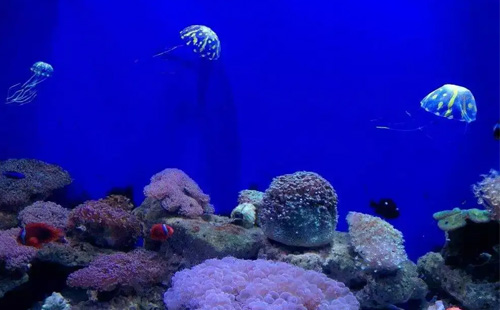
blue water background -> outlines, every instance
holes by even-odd
[[[340,230],[346,230],[345,216],[350,210],[373,213],[368,204],[371,198],[391,197],[401,209],[401,217],[390,222],[404,233],[409,254],[413,259],[443,242],[444,238],[432,218],[432,213],[442,209],[476,207],[470,186],[479,180],[479,175],[499,166],[499,143],[492,138],[492,128],[499,118],[499,5],[497,0],[385,1],[127,1],[48,1],[6,0],[0,4],[0,55],[3,63],[0,78],[0,91],[29,77],[29,67],[36,61],[43,60],[54,65],[54,75],[42,84],[36,102],[20,107],[0,105],[0,158],[35,158],[62,165],[75,179],[69,190],[74,199],[102,198],[112,187],[133,186],[136,204],[143,200],[142,190],[152,174],[169,167],[180,168],[190,175],[212,199],[217,211],[226,214],[235,206],[238,191],[256,183],[264,191],[274,176],[301,170],[315,171],[330,181],[339,194]],[[468,87],[476,97],[478,109],[477,120],[466,127],[463,122],[438,118],[420,109],[419,102],[428,93],[447,82]],[[149,56],[179,43],[178,31],[190,24],[204,24],[215,30],[222,42],[222,58],[214,63],[201,62],[188,50],[177,50],[174,59],[153,61]],[[377,124],[413,128],[434,122],[423,131],[399,132],[376,129]]]

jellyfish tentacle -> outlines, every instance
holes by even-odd
[[[179,48],[184,46],[184,44],[180,44],[182,45],[178,45],[171,48],[155,55],[152,56],[154,57],[158,57],[169,53]]]

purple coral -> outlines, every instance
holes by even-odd
[[[0,161],[0,210],[7,210],[11,212],[17,212],[22,208],[38,200],[47,199],[54,190],[61,188],[70,184],[72,180],[68,172],[58,166],[49,164],[38,160],[28,159],[11,159],[4,161]],[[24,178],[16,180],[10,179],[1,174],[7,171],[15,171],[23,174]]]
[[[164,259],[154,252],[139,249],[128,253],[117,253],[109,255],[103,255],[98,257],[87,267],[79,270],[69,275],[67,282],[69,286],[95,290],[100,291],[111,291],[119,287],[130,287],[139,290],[147,288],[162,281],[167,273],[167,265]]]
[[[130,249],[141,235],[141,224],[135,215],[118,205],[110,205],[103,200],[99,201],[88,201],[72,210],[69,217],[68,223],[68,227],[75,235],[81,239],[90,241],[96,245],[104,247],[109,247],[117,249]]]
[[[45,223],[57,228],[61,229],[65,229],[67,224],[70,211],[55,203],[51,202],[47,202],[39,201],[25,208],[19,213],[18,218],[20,222],[23,226],[29,223]]]
[[[498,171],[492,170],[488,175],[482,175],[483,180],[472,186],[473,191],[477,199],[479,204],[483,205],[490,213],[491,218],[496,220],[500,220],[500,176]]]
[[[243,260],[230,257],[220,259],[211,259],[190,269],[186,269],[176,273],[172,279],[172,286],[164,295],[164,300],[167,310],[179,310],[183,309],[200,310],[218,309],[223,310],[241,309],[264,310],[281,310],[292,309],[315,310],[354,310],[359,309],[359,302],[344,284],[330,279],[324,274],[313,271],[307,271],[303,269],[286,263],[263,260]]]
[[[337,222],[337,195],[329,182],[316,173],[310,172],[295,172],[297,173],[284,175],[274,178],[271,184],[264,194],[263,203],[258,212],[260,226],[268,238],[287,245],[309,247],[325,245],[331,242]]]
[[[9,271],[20,270],[24,271],[28,269],[28,265],[35,256],[37,252],[36,248],[19,244],[16,239],[19,234],[20,230],[19,228],[15,228],[7,230],[0,231],[0,265],[5,264],[5,269]]]
[[[402,233],[385,221],[380,218],[357,212],[349,212],[347,219],[349,226],[349,234],[351,242],[356,252],[360,255],[363,260],[363,266],[373,270],[395,270],[401,267],[402,263],[408,259],[403,245],[404,241]]]
[[[151,177],[151,183],[144,188],[144,194],[148,197],[161,201],[162,207],[169,212],[192,218],[197,217],[205,213],[212,213],[213,209],[210,203],[210,197],[204,193],[196,183],[186,174],[181,170],[173,168],[168,168],[156,174]]]

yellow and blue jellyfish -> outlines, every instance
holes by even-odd
[[[437,116],[443,117],[449,119],[454,119],[468,123],[467,124],[476,120],[477,108],[475,99],[471,91],[464,87],[451,84],[446,84],[441,87],[431,92],[420,102],[421,108],[428,112],[432,113]],[[422,126],[412,129],[399,129],[386,126],[376,126],[377,129],[383,129],[399,131],[412,131],[421,130],[427,126]],[[408,116],[412,115],[408,112],[406,112]]]
[[[210,60],[215,60],[219,59],[221,51],[221,46],[220,41],[217,35],[213,30],[206,26],[200,25],[192,25],[187,27],[180,31],[180,37],[184,42],[184,43],[173,47],[154,56],[155,57],[167,54],[178,48],[186,46],[188,47],[192,47],[193,51],[194,52],[200,55],[200,57],[209,59]]]
[[[451,84],[446,84],[441,87],[428,94],[421,102],[421,107],[425,110],[438,116],[461,121],[469,123],[476,120],[477,108],[474,96],[467,88]]]
[[[37,86],[44,81],[53,74],[53,67],[49,64],[41,61],[34,63],[30,70],[34,73],[24,84],[18,83],[14,85],[9,88],[8,93],[6,100],[6,104],[10,104],[23,105],[28,103],[34,100],[37,95]]]

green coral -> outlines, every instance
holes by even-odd
[[[451,210],[446,210],[437,212],[433,214],[433,218],[438,221],[438,226],[441,230],[445,231],[449,231],[457,229],[463,227],[467,225],[467,219],[475,223],[485,223],[491,221],[490,214],[487,210],[482,210],[474,208],[466,210],[462,210],[458,208],[455,208]]]

